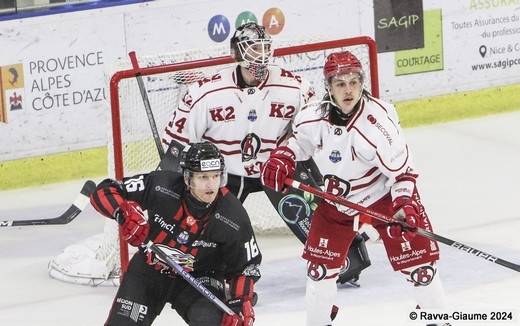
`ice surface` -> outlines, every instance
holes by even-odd
[[[517,237],[520,230],[520,112],[431,126],[406,129],[406,135],[420,173],[419,190],[437,233],[520,265],[520,242]],[[49,278],[47,270],[47,263],[64,248],[78,241],[102,232],[105,220],[89,207],[70,224],[61,226],[33,226],[1,228],[0,233],[0,325],[46,325],[50,326],[73,325],[102,325],[105,319],[116,291],[113,287],[91,287],[65,283]],[[495,322],[490,325],[508,325],[520,323],[520,273],[441,244],[440,274],[444,284],[449,310],[465,312],[515,311],[517,323]],[[399,274],[391,270],[381,244],[369,241],[368,245],[372,266],[361,274],[360,288],[341,286],[338,292],[338,305],[341,310],[334,325],[424,325],[409,320],[408,315],[415,305],[410,294],[410,287]],[[304,325],[305,262],[300,258],[302,246],[293,236],[260,236],[259,241],[264,257],[262,268],[263,277],[257,285],[259,300],[255,310],[257,317],[255,325]],[[27,189],[0,192],[0,220],[51,217],[59,215],[71,204],[85,179],[70,182]],[[153,325],[185,325],[175,312],[166,307]],[[452,325],[489,325],[489,322],[452,322]]]

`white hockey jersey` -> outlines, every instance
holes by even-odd
[[[204,141],[210,141],[218,147],[225,158],[228,173],[241,176],[258,178],[261,170],[261,166],[267,159],[274,148],[286,143],[291,131],[292,120],[300,110],[315,94],[309,81],[276,66],[270,66],[267,78],[259,86],[240,89],[237,84],[236,66],[223,69],[214,75],[200,80],[189,86],[165,131],[162,144],[169,144],[173,138],[183,144]]]
[[[359,107],[345,127],[332,124],[328,115],[324,117],[320,114],[319,104],[311,104],[303,108],[301,112],[295,119],[294,135],[290,138],[288,145],[295,153],[297,160],[306,160],[312,155],[325,180],[324,190],[337,196],[341,196],[354,203],[367,207],[391,192],[393,198],[404,195],[411,196],[414,189],[417,175],[414,168],[409,150],[394,106],[381,100],[362,96]],[[356,212],[339,206],[339,210],[352,216]]]

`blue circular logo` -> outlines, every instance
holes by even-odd
[[[215,42],[219,43],[225,41],[231,32],[230,28],[230,24],[228,20],[225,16],[221,15],[216,15],[211,18],[208,24],[207,30],[210,38]]]

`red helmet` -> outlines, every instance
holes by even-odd
[[[360,61],[352,53],[348,51],[342,52],[337,52],[329,54],[327,58],[326,62],[324,66],[324,75],[326,82],[330,78],[337,75],[352,73],[359,73],[363,74],[362,66]]]

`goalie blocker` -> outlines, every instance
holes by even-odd
[[[291,188],[285,193],[277,192],[267,187],[263,187],[266,195],[271,203],[277,211],[279,215],[297,238],[304,244],[309,230],[313,212],[319,202],[319,197],[295,188]],[[357,235],[350,247],[344,267],[341,271],[337,282],[341,284],[349,283],[354,284],[359,278],[361,271],[370,266],[371,262],[369,258],[365,242],[369,239],[368,235],[364,232]],[[313,187],[317,189],[322,181],[322,177],[313,160],[309,160],[297,163],[294,175],[294,179],[302,183]],[[162,170],[167,169],[175,171],[179,169],[179,156],[184,146],[172,139],[169,147],[161,161],[158,168]]]

